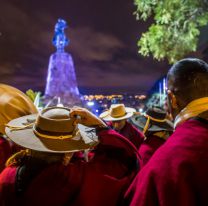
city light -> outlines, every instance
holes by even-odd
[[[91,107],[92,106],[94,106],[94,102],[93,101],[89,101],[88,103],[87,101],[87,105]]]
[[[126,105],[124,106],[131,107],[132,107],[136,109],[136,111],[140,111],[142,113],[145,106],[146,98],[147,98],[146,95],[140,94],[136,95],[130,94],[122,94],[124,95],[118,94],[105,95],[97,94],[91,95],[93,94],[89,95],[83,95],[83,97],[82,101],[85,106],[96,115],[98,115],[102,112],[109,108],[113,104],[118,104],[122,103]]]
[[[140,107],[139,112],[142,113],[143,111],[142,107],[141,109]]]

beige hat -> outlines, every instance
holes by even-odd
[[[6,126],[6,134],[12,141],[21,146],[30,149],[38,151],[46,152],[61,153],[74,152],[87,149],[93,147],[98,143],[97,138],[95,131],[91,128],[80,125],[76,129],[73,125],[74,119],[70,118],[70,108],[62,107],[50,107],[42,110],[40,114],[29,115],[15,119],[9,122]]]
[[[117,121],[130,118],[136,111],[134,108],[127,107],[126,108],[124,104],[112,104],[109,110],[106,111],[100,114],[100,118],[101,118],[106,121]]]

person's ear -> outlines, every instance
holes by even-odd
[[[173,92],[170,90],[167,91],[167,92],[169,100],[170,103],[173,109],[177,109],[178,107],[177,103],[177,99]]]

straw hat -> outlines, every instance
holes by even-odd
[[[97,138],[95,131],[91,128],[80,125],[76,129],[73,125],[74,119],[70,119],[70,109],[65,107],[50,107],[42,110],[40,114],[29,115],[15,119],[9,122],[6,128],[6,133],[9,138],[14,142],[19,145],[23,147],[38,151],[46,152],[61,153],[74,152],[87,149],[93,147],[98,143]]]
[[[124,104],[112,104],[109,110],[106,111],[100,114],[100,118],[101,118],[106,121],[117,121],[127,119],[131,117],[132,115],[133,117],[134,112],[135,112],[137,111],[133,108],[127,107],[126,108]]]
[[[162,131],[173,131],[173,123],[169,120],[166,117],[166,113],[164,110],[157,108],[149,108],[144,114],[135,116],[131,118],[132,122],[138,127],[145,133],[147,131],[155,132]]]
[[[0,84],[0,133],[5,134],[5,124],[7,124],[10,120],[23,116],[36,113],[38,112],[35,106],[31,100],[25,94],[19,90],[11,86],[3,84]]]

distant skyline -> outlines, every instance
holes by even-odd
[[[166,74],[170,66],[165,62],[158,62],[150,58],[145,58],[138,54],[137,41],[142,32],[146,31],[150,22],[137,22],[133,13],[136,10],[133,4],[133,0],[108,0],[102,1],[90,0],[86,1],[76,0],[64,0],[60,1],[38,0],[1,0],[0,9],[0,82],[10,84],[24,91],[30,88],[43,91],[45,88],[49,57],[55,50],[52,44],[52,39],[54,30],[54,26],[58,18],[62,18],[66,20],[69,26],[66,32],[71,44],[65,50],[72,55],[74,61],[79,89],[82,94],[91,94],[102,93],[106,94],[115,93],[133,93],[142,94],[148,92],[157,80]]]

